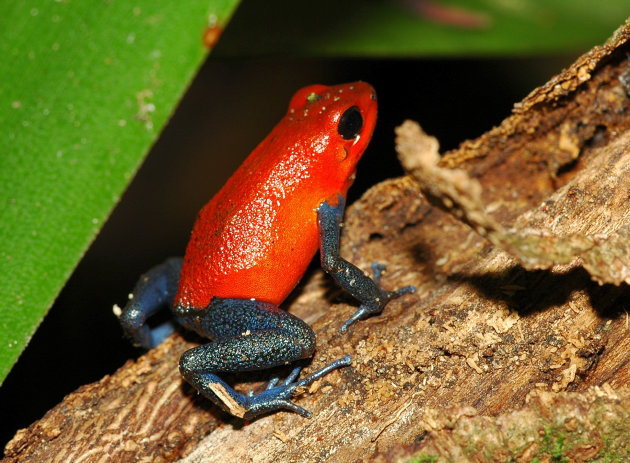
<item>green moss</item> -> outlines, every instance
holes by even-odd
[[[627,432],[624,436],[624,430],[622,429],[613,435],[604,435],[603,437],[605,445],[595,461],[605,463],[615,463],[628,461],[630,454],[630,445],[624,445],[620,443],[627,440]]]
[[[424,453],[421,454],[416,456],[414,456],[406,463],[433,463],[438,461],[439,457],[436,455],[431,455]]]
[[[542,451],[544,454],[548,454],[553,462],[563,463],[569,461],[568,457],[564,457],[565,447],[564,443],[565,439],[564,435],[558,433],[558,430],[554,430],[549,426],[545,426],[545,432],[542,438],[543,442]]]
[[[580,453],[580,447],[589,444],[603,447],[598,455],[590,460],[591,463],[613,463],[630,462],[630,407],[623,406],[613,400],[598,397],[591,403],[587,415],[573,416],[571,402],[558,408],[557,413],[551,420],[543,418],[537,413],[525,413],[507,423],[499,430],[496,424],[486,419],[473,420],[465,426],[456,425],[453,430],[454,444],[471,460],[516,462],[523,457],[523,452],[530,452],[534,449],[535,454],[529,453],[532,463],[550,462],[555,463],[568,463],[574,452]],[[451,461],[446,457],[434,456],[419,452],[410,462],[441,461]]]

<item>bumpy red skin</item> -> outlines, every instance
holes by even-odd
[[[204,309],[213,297],[252,299],[279,305],[298,283],[317,250],[319,243],[316,209],[326,200],[333,201],[337,194],[345,196],[354,179],[356,166],[369,142],[376,122],[377,106],[374,89],[367,83],[358,82],[334,86],[313,85],[303,88],[293,96],[286,115],[256,148],[222,188],[200,211],[187,248],[181,273],[179,287],[174,304],[195,309]],[[360,137],[345,141],[337,131],[338,119],[352,105],[360,110],[364,123]],[[315,92],[320,98],[309,98]]]

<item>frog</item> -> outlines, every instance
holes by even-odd
[[[355,179],[357,165],[371,139],[377,121],[377,100],[374,87],[361,81],[330,86],[315,84],[299,89],[291,99],[286,114],[198,214],[183,258],[170,258],[141,276],[119,317],[124,332],[136,344],[148,349],[156,346],[174,331],[177,324],[211,341],[185,351],[180,357],[179,370],[186,381],[225,412],[246,420],[281,410],[288,410],[309,418],[312,414],[292,400],[293,394],[333,371],[351,365],[351,357],[346,354],[300,380],[301,366],[295,366],[284,380],[274,376],[262,392],[239,393],[223,377],[228,373],[261,371],[311,358],[316,350],[316,336],[311,327],[298,317],[279,307],[299,282],[318,250],[322,269],[342,288],[361,303],[355,312],[339,329],[344,332],[357,321],[381,313],[391,300],[416,291],[412,285],[389,292],[381,287],[380,281],[385,265],[374,263],[372,278],[340,255],[340,233],[348,190]],[[174,319],[151,328],[147,321],[165,307],[170,308]]]

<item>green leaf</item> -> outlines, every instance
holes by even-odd
[[[585,51],[607,39],[612,33],[630,14],[628,0],[608,0],[595,3],[588,0],[319,0],[315,3],[283,0],[246,1],[227,31],[216,56],[254,56],[274,54],[283,54],[327,56],[360,56],[405,57],[459,55],[534,54]]]
[[[4,5],[0,22],[0,222],[0,382],[4,379],[74,268],[104,222],[159,133],[208,52],[203,37],[209,26],[214,26],[211,32],[221,31],[237,4],[238,0],[191,0],[183,3],[168,0],[104,1],[75,2],[67,1],[33,0],[8,2]]]

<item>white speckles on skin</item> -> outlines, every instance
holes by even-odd
[[[244,270],[253,266],[268,252],[272,243],[277,240],[277,236],[270,236],[271,232],[264,232],[270,230],[270,225],[275,219],[277,212],[272,200],[261,194],[249,204],[237,211],[226,224],[221,240],[224,244],[223,248],[229,245],[231,252],[227,253],[221,253],[221,261],[218,270],[222,273],[228,272],[238,269]]]
[[[299,152],[299,147],[293,150],[298,154],[292,154],[287,158],[277,163],[267,179],[263,188],[266,192],[272,193],[272,197],[279,199],[285,199],[289,191],[297,184],[310,176],[308,165],[301,161],[302,153]]]
[[[304,161],[304,153],[299,145],[287,148],[287,153],[292,153],[282,157],[266,175],[264,180],[257,185],[257,190],[247,204],[232,212],[222,228],[219,242],[217,248],[218,252],[211,257],[218,273],[227,274],[236,270],[245,270],[258,264],[280,238],[274,224],[283,202],[290,198],[293,190],[302,182],[310,177],[309,163]],[[231,249],[225,253],[224,249]]]
[[[135,33],[129,33],[126,38],[126,42],[129,44],[133,44],[135,41],[135,37],[136,39]]]
[[[16,101],[18,100],[11,102],[11,107],[14,109],[18,109],[22,107],[22,105],[21,101]]]
[[[281,183],[280,182],[277,186],[277,188],[280,193],[281,198],[285,200],[286,196],[284,185]],[[280,205],[280,201],[276,201],[276,205],[278,206]]]
[[[330,136],[328,135],[322,135],[324,136],[319,137],[315,143],[314,142],[312,146],[315,153],[320,154],[324,153],[328,146],[330,142]]]

